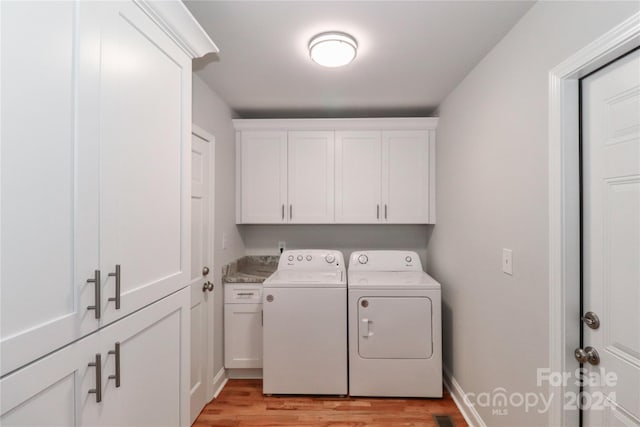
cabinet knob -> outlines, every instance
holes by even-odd
[[[208,281],[203,284],[203,286],[202,291],[204,292],[208,291],[210,292],[214,290],[214,285],[212,282]]]

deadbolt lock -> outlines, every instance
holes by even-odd
[[[594,313],[590,311],[586,313],[585,314],[581,319],[589,328],[594,329],[594,330],[599,328],[600,324],[600,322],[598,316]]]

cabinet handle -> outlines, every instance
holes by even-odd
[[[88,364],[89,367],[95,367],[95,381],[96,385],[94,389],[90,389],[87,393],[96,395],[96,403],[100,403],[102,399],[101,380],[102,382],[101,372],[102,368],[101,359],[101,354],[95,354],[95,361]]]
[[[251,296],[255,294],[252,292],[243,292],[236,294],[239,296]]]
[[[115,272],[109,273],[108,274],[109,277],[115,277],[115,297],[108,298],[108,301],[115,301],[115,309],[120,309],[121,295],[121,269],[120,265],[115,265]]]
[[[283,203],[281,206],[281,212],[282,220],[286,219],[285,218],[285,206]]]
[[[94,283],[94,293],[95,305],[89,306],[88,305],[87,310],[95,310],[95,318],[100,320],[101,314],[101,296],[100,292],[101,282],[101,274],[100,270],[94,270],[94,277],[86,280],[86,283]]]
[[[114,350],[111,350],[107,353],[115,356],[115,374],[113,375],[109,375],[108,379],[115,379],[115,384],[116,388],[120,387],[120,342],[116,342],[114,348],[115,346]]]
[[[292,218],[292,204],[290,204],[289,209],[289,217],[291,221]]]
[[[376,206],[376,218],[379,219],[380,219],[380,206],[378,203]]]
[[[263,327],[264,323],[264,312],[265,311],[261,310],[261,324]]]
[[[385,204],[384,207],[384,217],[386,221],[387,218],[387,204]]]

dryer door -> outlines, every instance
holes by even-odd
[[[375,359],[423,359],[430,358],[433,352],[432,335],[432,303],[430,298],[426,297],[361,297],[358,301],[358,317],[359,321],[358,330],[358,350],[360,357]]]

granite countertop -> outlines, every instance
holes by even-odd
[[[261,283],[273,273],[277,270],[279,255],[269,256],[246,256],[226,265],[222,269],[222,283]]]

